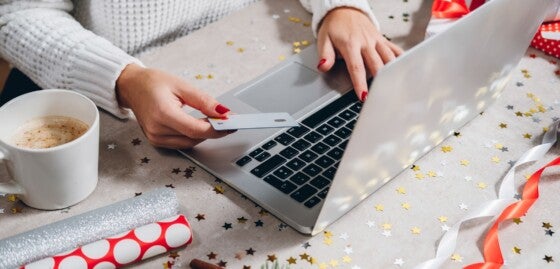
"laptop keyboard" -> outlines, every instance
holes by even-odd
[[[262,144],[237,160],[236,164],[241,167],[246,167],[253,163],[250,173],[263,180],[310,209],[322,201],[326,196],[337,169],[338,165],[362,106],[353,91],[349,92],[303,120],[300,126],[291,128]]]

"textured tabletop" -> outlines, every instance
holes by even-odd
[[[410,268],[435,256],[439,240],[447,230],[483,203],[496,199],[502,178],[523,153],[541,143],[543,133],[560,114],[560,67],[556,59],[530,48],[515,70],[502,96],[491,107],[383,187],[322,233],[312,237],[300,234],[173,150],[156,149],[150,145],[135,121],[120,121],[104,112],[101,117],[100,160],[100,180],[96,191],[84,201],[67,209],[55,211],[41,211],[28,208],[11,195],[0,196],[0,239],[146,192],[158,187],[172,187],[178,195],[182,213],[186,215],[192,225],[194,240],[191,245],[134,265],[139,268],[188,268],[188,263],[194,258],[232,268],[258,268],[273,261],[296,268]],[[177,75],[215,96],[250,80],[315,41],[309,25],[311,16],[294,0],[263,0],[161,48],[147,52],[139,56],[146,66],[158,68]],[[511,268],[560,268],[560,241],[556,232],[560,224],[560,168],[550,168],[544,173],[540,183],[540,196],[524,217],[506,221],[500,226],[499,239],[506,264]],[[372,4],[385,35],[407,50],[423,40],[432,1],[410,0],[375,0]],[[464,223],[457,239],[457,246],[443,268],[459,268],[482,260],[483,243],[487,230],[493,223],[489,217]],[[514,179],[520,195],[525,179],[542,166],[557,157],[560,152],[555,146],[546,156],[533,164],[520,166]],[[1,168],[0,176],[4,177],[5,171]]]

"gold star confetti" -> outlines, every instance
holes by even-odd
[[[549,131],[549,128],[547,127],[543,127],[543,133],[545,133]]]
[[[204,78],[204,76],[200,74],[198,74],[194,77],[198,80],[200,80]]]
[[[420,169],[420,167],[416,165],[412,165],[411,169],[414,171],[419,171]]]
[[[294,42],[293,43],[293,47],[297,47],[301,46],[301,43],[298,41]]]
[[[379,204],[375,205],[375,210],[378,211],[382,211],[384,210],[384,206],[382,204]]]
[[[298,54],[302,51],[301,50],[300,48],[296,48],[292,51],[296,54]]]
[[[451,146],[447,145],[441,147],[442,152],[447,153],[452,151],[453,149]]]
[[[552,225],[551,224],[547,222],[543,222],[542,225],[543,228],[548,229],[550,229],[554,226]]]
[[[301,41],[301,43],[303,46],[307,46],[311,43],[310,42],[306,40],[302,40],[304,41]]]
[[[291,257],[286,260],[289,264],[296,264],[297,260],[295,258]]]
[[[494,156],[491,158],[492,162],[497,163],[501,162],[500,161],[500,158],[496,156]]]
[[[232,41],[227,41],[226,44],[228,46],[233,46],[234,42]]]
[[[516,246],[514,246],[512,250],[513,252],[517,254],[521,254],[521,251],[522,249]]]
[[[438,216],[438,220],[442,223],[447,222],[448,221],[448,217],[444,216],[440,216],[439,218]]]
[[[496,149],[502,149],[503,147],[503,145],[499,143],[496,143],[495,146]]]
[[[424,177],[425,177],[423,173],[417,173],[415,174],[415,178],[416,178],[420,180],[424,179]]]
[[[313,257],[309,257],[311,258],[308,260],[310,264],[317,264],[318,262],[319,261],[315,258]]]
[[[515,112],[515,115],[519,117],[522,117],[523,115],[523,113],[519,111]]]
[[[456,262],[462,262],[463,257],[458,254],[454,254],[451,256],[451,260],[455,261]]]
[[[477,187],[480,189],[485,189],[487,186],[487,184],[483,182],[479,182],[478,184],[477,182]]]
[[[350,257],[346,255],[347,256],[343,256],[342,259],[342,261],[345,263],[351,263],[352,261],[351,257]]]
[[[275,255],[267,255],[267,260],[273,262],[277,259]]]
[[[222,194],[224,193],[224,189],[223,186],[217,185],[215,185],[213,191],[217,194]]]
[[[328,231],[324,231],[323,234],[323,236],[327,238],[331,238],[333,236],[332,232]]]
[[[332,245],[333,241],[331,237],[330,239],[328,236],[328,238],[324,238],[323,242],[324,244],[329,246]]]
[[[429,177],[436,177],[437,175],[437,173],[433,171],[428,171],[427,174]]]
[[[309,260],[310,258],[310,256],[306,253],[301,254],[299,255],[301,260]]]
[[[301,22],[301,19],[296,17],[291,17],[291,16],[287,19],[292,22],[297,23]]]
[[[240,48],[237,49],[237,52],[242,53],[246,50],[245,49],[240,47]]]
[[[403,209],[408,210],[409,210],[411,206],[409,205],[411,204],[404,202],[406,203],[402,203],[401,206]]]
[[[521,218],[514,218],[512,219],[514,223],[518,225],[523,222]]]
[[[524,116],[529,117],[533,116],[533,113],[529,112],[524,112],[526,113],[523,113]]]
[[[523,137],[527,139],[531,139],[532,137],[532,135],[528,133],[524,134]]]
[[[286,56],[282,55],[280,55],[279,57],[278,55],[278,60],[282,61],[285,60]]]
[[[507,124],[503,123],[501,123],[500,122],[499,127],[503,129],[506,128],[507,128]]]
[[[392,227],[392,225],[388,223],[384,223],[381,225],[383,230],[390,230]]]
[[[207,77],[208,79],[212,79],[215,77],[211,74],[208,74]]]
[[[7,200],[10,202],[15,202],[17,200],[17,196],[13,194],[11,194],[7,196]]]
[[[471,163],[467,160],[464,160],[464,159],[460,161],[460,164],[464,166],[467,166]]]
[[[402,194],[406,194],[406,190],[402,187],[399,187],[396,189],[397,193]]]
[[[421,229],[417,227],[412,227],[411,229],[411,233],[414,234],[419,234],[421,233]]]
[[[305,22],[304,21],[303,26],[308,27],[312,26],[311,25],[311,23],[309,22]]]

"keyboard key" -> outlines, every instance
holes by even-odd
[[[237,165],[241,167],[245,165],[251,161],[252,160],[249,156],[245,156],[241,158],[237,161],[236,162]]]
[[[344,140],[339,146],[343,151],[346,147],[349,141],[348,139],[346,140]]]
[[[357,102],[351,106],[350,109],[351,110],[355,112],[355,113],[359,113],[360,112],[363,105],[361,102]]]
[[[333,131],[334,131],[334,128],[327,124],[324,124],[315,130],[318,132],[323,135],[327,135]]]
[[[249,153],[249,156],[253,157],[253,158],[262,153],[264,150],[260,148],[258,148]]]
[[[310,184],[319,189],[321,189],[329,185],[330,183],[330,181],[324,177],[320,176],[318,176],[311,180]]]
[[[335,116],[334,118],[328,121],[328,125],[329,124],[334,127],[337,128],[343,125],[346,121],[341,118]]]
[[[313,187],[308,184],[306,184],[298,189],[289,196],[293,198],[293,199],[301,203],[302,202],[306,200],[313,195],[318,191],[317,189]]]
[[[343,127],[341,128],[335,132],[336,135],[344,139],[349,137],[350,136],[352,131],[350,129]]]
[[[331,167],[327,169],[321,174],[324,176],[324,177],[332,181],[334,177],[337,170],[335,167]]]
[[[286,164],[291,169],[296,171],[300,169],[306,165],[307,164],[298,158],[294,158]]]
[[[335,160],[340,160],[342,158],[343,154],[343,150],[342,150],[339,148],[334,148],[326,154]]]
[[[325,199],[328,193],[329,189],[330,188],[326,188],[324,189],[317,194],[321,199]]]
[[[334,135],[331,135],[327,137],[322,141],[324,142],[330,146],[334,146],[343,140],[340,139],[340,138]]]
[[[285,133],[283,133],[281,134],[275,138],[273,139],[276,141],[281,144],[286,146],[288,145],[295,140],[293,137]]]
[[[301,172],[298,172],[291,177],[290,176],[290,181],[298,185],[302,185],[307,182],[310,178],[310,177]]]
[[[279,190],[286,194],[288,194],[295,190],[297,187],[296,185],[288,181],[283,181],[272,175],[267,175],[263,180]]]
[[[312,132],[308,134],[304,137],[308,142],[314,143],[320,140],[324,136],[322,136],[316,132]]]
[[[308,142],[302,139],[300,139],[292,144],[292,148],[293,147],[299,150],[299,151],[303,151],[308,148],[311,144]]]
[[[269,150],[276,146],[277,144],[278,143],[273,140],[272,140],[270,141],[269,141],[263,145],[262,144],[262,148],[266,149],[264,150]]]
[[[279,166],[286,162],[286,159],[278,155],[275,155],[270,158],[256,167],[250,171],[252,174],[260,178],[261,178],[268,173]]]
[[[297,127],[293,127],[287,130],[286,132],[293,136],[297,138],[300,137],[304,134],[308,132],[309,130],[307,127],[303,126],[299,126]]]
[[[312,177],[314,177],[319,174],[322,170],[323,169],[314,164],[309,164],[309,165],[305,167],[302,171],[304,172],[308,175]]]
[[[285,179],[292,175],[293,173],[293,171],[288,168],[284,166],[282,167],[281,167],[272,173],[276,176],[281,179]]]
[[[345,125],[345,127],[350,129],[353,130],[355,126],[357,120],[355,119],[354,119],[350,121]]]
[[[315,161],[315,165],[316,164],[324,168],[326,168],[332,165],[335,161],[332,159],[326,156],[321,156],[320,158]]]
[[[330,147],[325,144],[321,142],[320,142],[316,144],[310,149],[313,151],[319,154],[322,154],[326,152]]]
[[[333,115],[337,113],[349,105],[357,101],[358,100],[356,94],[351,90],[334,101],[330,103],[313,114],[304,120],[303,119],[302,124],[306,125],[307,127],[314,128],[322,123]]]
[[[306,207],[311,208],[318,204],[318,203],[322,200],[315,196],[313,197],[312,197],[304,203],[304,204]]]
[[[345,110],[338,115],[339,116],[344,119],[346,120],[350,120],[357,116],[357,114],[349,110]]]
[[[279,154],[288,159],[290,159],[297,155],[300,152],[295,149],[291,147],[286,147],[288,148],[283,149]]]
[[[259,155],[255,157],[256,160],[260,162],[264,161],[265,160],[272,155],[268,152],[264,152]]]
[[[319,156],[313,152],[309,150],[306,151],[300,155],[298,157],[304,161],[309,163],[310,162],[311,162]]]

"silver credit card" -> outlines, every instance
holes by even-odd
[[[278,128],[300,126],[288,113],[283,112],[281,113],[270,113],[248,114],[230,114],[226,119],[216,118],[208,118],[209,122],[215,130],[228,130],[249,129],[272,128]]]

